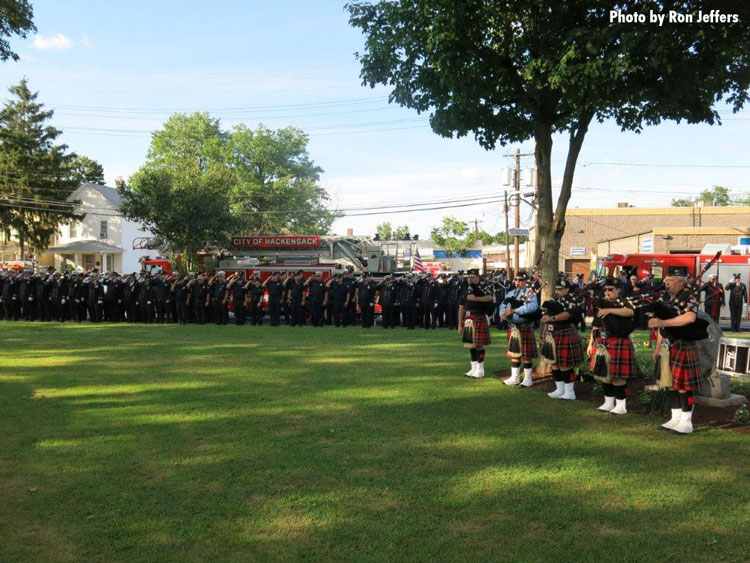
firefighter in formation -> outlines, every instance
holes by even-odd
[[[323,280],[322,272],[278,271],[263,280],[258,274],[230,273],[171,275],[164,273],[71,272],[63,273],[50,268],[41,274],[10,271],[0,272],[0,319],[13,320],[72,322],[122,322],[226,325],[233,319],[234,324],[310,326],[348,326],[375,327],[375,306],[382,309],[382,328],[433,329],[442,328],[457,329],[459,304],[467,297],[468,279],[464,272],[449,274],[413,273],[376,279],[366,271],[358,276],[351,270]],[[482,279],[491,292],[504,291],[499,275]]]

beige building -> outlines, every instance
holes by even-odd
[[[625,207],[622,203],[623,207],[609,208],[568,209],[566,216],[566,229],[561,243],[559,270],[575,273],[589,273],[593,259],[598,255],[621,253],[624,248],[629,252],[672,253],[700,251],[704,244],[711,243],[738,244],[738,236],[744,235],[744,229],[750,226],[750,207],[682,207],[648,208]],[[533,249],[536,230],[531,228],[529,248]],[[609,240],[609,246],[599,246]],[[601,249],[609,249],[601,254]],[[692,229],[689,233],[684,229]]]
[[[708,244],[726,244],[737,245],[740,239],[745,237],[750,238],[750,225],[743,227],[684,227],[656,228],[646,232],[631,236],[618,238],[600,242],[597,246],[597,256],[604,256],[612,254],[652,253],[657,254],[700,253],[704,246]]]

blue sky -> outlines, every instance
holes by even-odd
[[[208,111],[228,128],[236,124],[300,127],[310,135],[309,151],[314,161],[326,171],[322,180],[335,206],[350,213],[335,223],[334,231],[340,234],[352,227],[356,234],[372,234],[380,221],[406,225],[423,237],[448,213],[494,233],[505,227],[498,203],[412,213],[367,215],[377,206],[453,200],[462,193],[481,202],[502,196],[502,169],[512,164],[503,154],[515,151],[514,145],[487,152],[470,139],[443,139],[431,133],[425,115],[387,104],[387,90],[361,87],[355,53],[363,47],[361,34],[349,26],[343,2],[327,1],[157,1],[153,2],[33,1],[38,35],[12,43],[23,60],[0,65],[0,84],[4,92],[25,75],[43,103],[56,112],[52,123],[65,132],[63,139],[73,150],[102,162],[110,186],[117,176],[130,177],[144,161],[150,136],[174,111]],[[717,183],[736,193],[750,193],[750,109],[736,115],[722,109],[723,127],[667,124],[645,130],[642,134],[622,133],[611,123],[593,125],[583,147],[571,207],[609,207],[622,200],[640,207],[667,205],[673,197],[691,196]],[[557,138],[553,150],[554,180],[558,185],[566,152],[565,138]],[[532,218],[528,206],[521,211],[524,223]],[[533,152],[532,141],[518,146],[524,152]],[[532,158],[526,158],[523,166],[533,166]]]

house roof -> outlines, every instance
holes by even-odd
[[[78,187],[80,188],[84,187],[88,187],[96,191],[100,194],[119,210],[122,200],[120,195],[116,188],[113,188],[108,186],[87,182]],[[71,195],[71,199],[74,199]]]
[[[84,240],[82,241],[76,241],[48,248],[47,252],[62,254],[78,252],[95,253],[122,253],[124,249],[113,245],[96,240]]]

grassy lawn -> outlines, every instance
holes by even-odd
[[[438,561],[747,562],[750,542],[750,440],[745,433],[700,429],[691,436],[677,436],[658,430],[659,419],[633,415],[621,417],[602,415],[589,403],[555,401],[538,392],[506,387],[494,379],[467,381],[468,355],[453,332],[251,327],[0,324],[0,561]],[[488,372],[506,366],[498,333],[488,354]]]

